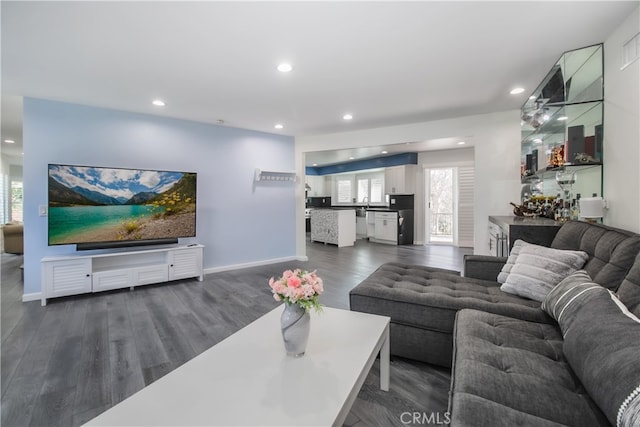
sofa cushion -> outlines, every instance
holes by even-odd
[[[528,298],[541,302],[553,287],[563,279],[583,266],[589,255],[583,251],[561,250],[530,244],[522,247],[505,282],[501,287],[502,291]]]
[[[640,317],[640,253],[636,256],[636,260],[635,262],[625,277],[617,292],[618,297],[625,305],[636,317]]]
[[[518,255],[523,247],[531,244],[518,238],[514,243],[511,249],[507,260],[497,278],[497,282],[501,284],[505,283],[512,268],[515,264]]]
[[[612,424],[620,426],[640,426],[640,366],[639,362],[640,348],[640,320],[627,310],[614,294],[603,287],[583,293],[590,295],[585,298],[578,298],[565,309],[565,313],[560,321],[564,336],[563,351],[572,368],[590,395],[602,410]]]
[[[607,420],[577,380],[562,352],[562,336],[555,325],[524,321],[494,314],[473,310],[462,310],[458,312],[454,335],[454,353],[450,405],[451,424],[465,426],[564,425],[589,426],[608,425]]]
[[[633,265],[640,250],[640,235],[629,231],[621,230],[602,225],[577,221],[569,221],[561,227],[552,242],[551,247],[557,249],[583,250],[589,254],[589,259],[583,267],[589,274],[594,282],[614,291],[618,289]]]

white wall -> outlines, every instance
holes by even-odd
[[[604,222],[609,225],[638,232],[640,232],[640,59],[636,61],[622,70],[622,45],[640,31],[640,6],[604,43],[605,62],[604,85],[605,89],[604,126],[604,195],[609,208],[605,215]]]
[[[296,170],[298,174],[304,174],[304,152],[373,146],[450,137],[462,137],[475,148],[476,187],[474,219],[475,251],[481,254],[486,253],[488,215],[507,215],[511,213],[509,202],[519,200],[520,190],[520,125],[519,110],[512,111],[388,127],[332,134],[297,137],[295,142]],[[296,248],[298,256],[305,256],[304,193],[301,189],[296,196],[297,203]],[[460,159],[466,159],[468,155],[467,149],[460,149]],[[424,183],[421,183],[422,193],[424,193]],[[415,213],[421,215],[423,221],[424,213]]]

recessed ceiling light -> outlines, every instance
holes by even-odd
[[[456,144],[460,145],[464,145],[467,143],[464,141],[460,141]]]
[[[538,138],[534,139],[534,142],[540,144],[538,143],[542,143],[542,139],[541,138]]]
[[[279,124],[275,124],[274,127],[276,129],[282,129],[284,128],[283,124],[277,123]]]
[[[381,154],[386,154],[389,152],[387,150],[383,150],[382,152],[381,150]]]
[[[568,117],[566,116],[561,116],[560,118],[559,116],[557,120],[560,121],[564,121],[568,120]]]
[[[514,95],[518,94],[523,93],[525,89],[521,87],[516,87],[510,91],[510,94]]]
[[[285,73],[291,72],[293,70],[293,66],[291,64],[287,63],[282,63],[277,66],[278,71]]]
[[[348,114],[344,114],[342,118],[344,119],[342,120],[352,120],[353,118],[352,114],[346,113]]]
[[[312,166],[318,166],[318,164],[317,163],[313,163]]]
[[[11,139],[5,139],[4,142],[10,144],[16,143],[15,142],[15,141]]]
[[[356,158],[354,156],[350,156],[349,159],[349,160],[353,160]]]
[[[536,98],[536,96],[534,95],[532,95],[528,98],[531,100],[535,100]]]
[[[165,106],[165,102],[159,99],[157,99],[152,101],[152,104],[156,106]]]

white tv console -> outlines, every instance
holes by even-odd
[[[203,244],[186,245],[130,251],[112,252],[87,255],[76,255],[45,257],[41,259],[41,269],[43,288],[41,304],[46,305],[48,298],[67,296],[76,294],[97,292],[128,287],[132,290],[136,286],[158,283],[187,278],[197,277],[199,281],[203,281]]]

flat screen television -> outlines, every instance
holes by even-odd
[[[189,172],[165,171],[54,164],[48,164],[48,245],[75,244],[78,250],[176,243],[179,238],[196,236],[196,194],[197,174]]]

